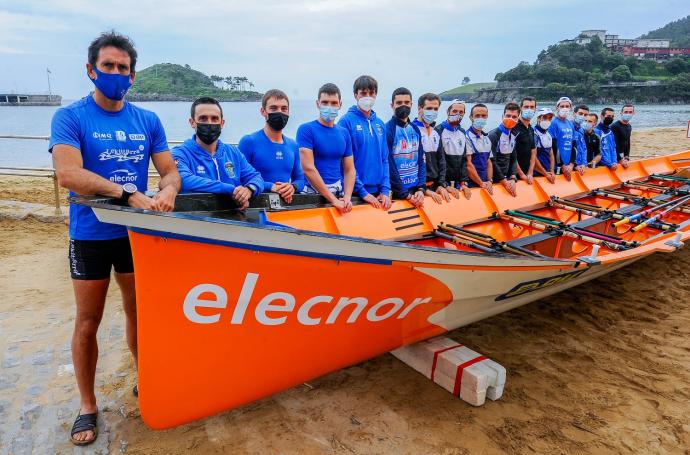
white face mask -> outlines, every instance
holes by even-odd
[[[367,112],[371,111],[375,103],[375,98],[373,97],[361,97],[357,102],[358,107],[364,111]]]
[[[567,118],[570,113],[570,109],[568,108],[560,108],[558,112],[560,118],[565,119]]]
[[[551,121],[549,120],[543,120],[539,122],[539,126],[544,130],[548,130],[551,124]]]
[[[454,115],[449,115],[448,118],[448,122],[451,123],[457,123],[461,122],[462,118],[462,115],[458,114]]]

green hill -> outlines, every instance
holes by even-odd
[[[210,96],[223,101],[255,101],[261,99],[262,94],[255,91],[245,90],[246,86],[253,87],[252,83],[245,77],[231,77],[223,78],[216,76],[209,77],[201,72],[193,69],[187,65],[183,66],[178,64],[165,63],[154,65],[137,72],[136,81],[128,93],[128,98],[132,101],[192,101],[201,96]],[[219,87],[215,83],[223,83],[226,87]]]
[[[671,39],[671,47],[690,47],[690,14],[684,18],[672,22],[658,29],[651,31],[646,34],[641,36],[640,38],[658,39]]]
[[[460,86],[443,92],[438,95],[444,100],[450,100],[464,96],[472,95],[476,92],[481,89],[488,88],[493,88],[497,85],[495,82],[488,82],[484,83],[473,83]]]

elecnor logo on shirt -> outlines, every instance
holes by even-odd
[[[135,183],[138,177],[137,173],[130,171],[126,169],[118,169],[111,172],[111,176],[110,176],[109,180],[116,183]]]
[[[94,139],[107,140],[112,140],[112,134],[110,133],[102,133],[93,131],[93,137]]]
[[[107,149],[99,155],[99,161],[105,161],[115,159],[119,162],[128,161],[134,161],[135,164],[142,160],[146,156],[139,150],[119,149],[111,148]]]
[[[117,142],[118,141],[123,141],[123,142],[127,140],[127,136],[125,132],[123,131],[118,131],[120,130],[116,131],[115,130]]]

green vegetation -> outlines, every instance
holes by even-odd
[[[641,36],[640,38],[659,39],[671,39],[671,47],[690,47],[690,15],[686,16],[686,17],[670,23],[660,28]]]
[[[188,65],[181,65],[168,63],[152,65],[138,72],[135,83],[128,93],[128,99],[135,101],[173,100],[190,101],[202,96],[210,96],[223,101],[255,101],[261,99],[262,93],[247,90],[255,85],[245,77],[222,77],[214,75],[210,77],[193,69]]]
[[[489,82],[487,83],[475,83],[463,85],[441,93],[439,95],[442,99],[447,100],[451,100],[460,96],[473,94],[481,89],[490,88],[494,88],[497,84],[494,82]]]

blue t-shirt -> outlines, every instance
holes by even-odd
[[[352,152],[351,141],[348,132],[343,128],[337,125],[329,127],[322,124],[317,120],[300,125],[297,132],[297,143],[300,148],[306,148],[312,150],[314,155],[314,164],[325,184],[329,185],[343,179],[342,160],[345,157],[352,156]]]
[[[283,143],[275,143],[270,140],[262,129],[254,133],[246,135],[240,140],[238,147],[248,161],[261,175],[264,181],[263,191],[270,192],[274,182],[293,183],[297,192],[302,192],[305,182],[301,166],[298,146],[295,140],[282,135]]]
[[[565,120],[555,116],[548,131],[554,141],[556,141],[556,149],[554,149],[554,154],[556,158],[556,166],[564,165],[568,165],[575,160],[575,157],[571,157],[573,144],[575,126],[573,121],[566,119]]]
[[[98,106],[91,95],[84,98],[56,111],[52,119],[49,149],[51,153],[55,145],[63,144],[77,148],[81,152],[84,168],[118,184],[133,183],[142,193],[147,189],[150,154],[168,151],[168,146],[163,126],[156,114],[126,102],[122,110],[115,112],[109,112]],[[108,240],[127,236],[127,229],[123,226],[99,222],[90,207],[72,204],[70,208],[70,238],[77,240]]]

